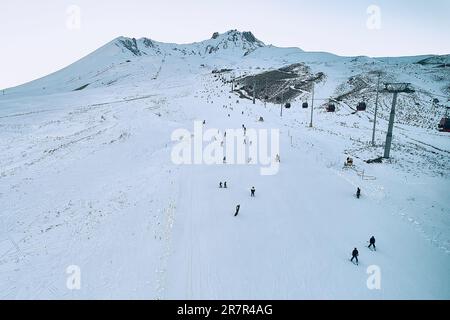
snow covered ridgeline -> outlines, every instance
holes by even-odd
[[[250,32],[240,32],[236,30],[231,30],[223,34],[214,33],[211,39],[196,43],[182,45],[176,44],[169,44],[157,42],[147,38],[142,38],[140,39],[120,37],[113,41],[120,49],[122,47],[136,56],[149,55],[182,55],[180,56],[193,55],[204,56],[216,53],[222,50],[230,50],[238,53],[239,54],[247,55],[258,48],[266,46],[263,42],[255,38],[255,36]]]

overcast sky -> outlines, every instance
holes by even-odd
[[[429,54],[450,54],[450,0],[444,0],[341,0],[175,0],[70,0],[0,0],[0,58],[0,88],[11,87],[46,75],[70,64],[118,36],[145,37],[164,42],[186,43],[208,39],[214,31],[224,32],[231,29],[251,31],[263,42],[279,46],[299,47],[308,51],[326,51],[342,55],[390,56]]]

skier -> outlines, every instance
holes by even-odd
[[[226,164],[226,157],[223,158],[223,163]]]
[[[352,250],[352,257],[350,261],[353,262],[353,259],[356,259],[356,263],[358,266],[358,256],[359,254],[357,248],[354,248],[353,252]]]
[[[374,251],[376,251],[375,241],[375,237],[373,236],[372,236],[369,241],[369,243],[370,243],[368,247],[370,250],[371,246],[373,246]]]
[[[203,125],[207,124],[206,123],[206,120],[203,120]]]
[[[255,197],[255,187],[252,187],[251,190],[251,197]]]
[[[346,161],[344,165],[345,166],[347,166],[352,167],[353,165],[353,159],[351,157],[347,157]]]
[[[361,193],[361,192],[360,188],[358,186],[357,190],[356,195],[359,200]]]
[[[278,153],[276,156],[276,162],[280,162],[280,157]]]
[[[225,180],[224,184],[224,188],[227,188],[227,182]]]
[[[219,188],[222,188],[222,182],[219,183]]]
[[[234,216],[237,216],[239,212],[240,208],[240,207],[239,203],[236,207],[236,211]]]

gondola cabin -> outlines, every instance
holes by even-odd
[[[443,117],[440,122],[438,126],[439,130],[439,131],[444,132],[450,132],[450,118],[448,117]]]
[[[308,108],[308,102],[303,102],[302,107],[302,108],[306,109],[304,108]]]
[[[326,109],[328,113],[329,112],[335,112],[335,104],[333,103],[329,103]]]
[[[365,111],[367,107],[366,103],[365,102],[362,102],[358,103],[357,107],[357,111]]]

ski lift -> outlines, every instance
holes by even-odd
[[[438,125],[439,131],[444,132],[450,132],[450,117],[448,117],[448,111],[450,108],[450,107],[447,107],[446,112],[443,118],[441,119],[439,124]]]
[[[345,164],[344,162],[344,167],[353,167],[353,158],[349,157],[347,157]]]
[[[359,102],[357,106],[357,111],[365,111],[367,107],[366,103],[364,102]]]
[[[448,117],[443,117],[440,121],[439,126],[438,124],[439,131],[444,132],[450,132],[450,118]]]
[[[285,105],[285,108],[289,109],[291,106],[291,105],[288,101]]]
[[[329,103],[326,109],[328,113],[329,112],[335,112],[335,104],[333,103]]]
[[[303,102],[302,107],[303,108],[308,108],[308,102]]]

